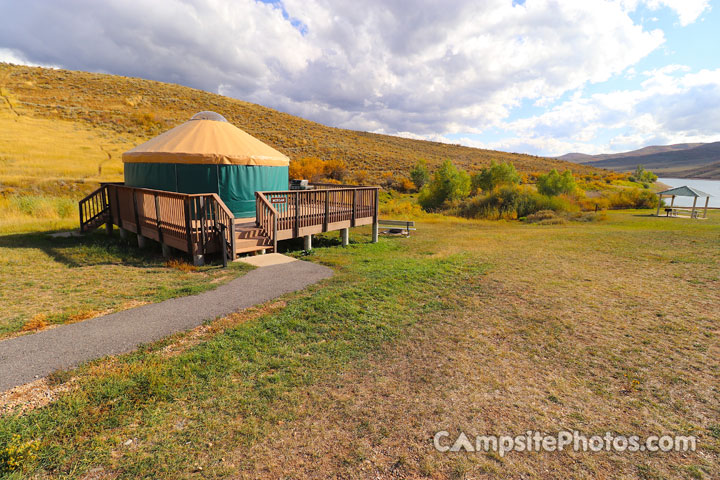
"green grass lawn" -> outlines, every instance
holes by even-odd
[[[680,478],[717,478],[720,474],[720,341],[720,215],[701,221],[649,217],[647,212],[609,212],[607,221],[546,226],[429,217],[410,238],[385,238],[371,245],[366,234],[353,231],[354,244],[342,249],[334,236],[323,237],[305,259],[331,266],[337,274],[331,279],[260,308],[241,312],[126,355],[96,361],[70,372],[58,372],[47,382],[57,399],[43,408],[10,408],[0,420],[0,464],[6,478],[331,478]],[[434,432],[461,430],[475,434],[521,434],[528,430],[577,429],[590,435],[609,431],[641,435],[673,433],[698,435],[700,452],[655,454],[512,453],[505,457],[470,453],[442,454],[432,448]],[[114,267],[118,277],[140,267],[128,262]],[[9,468],[10,449],[19,468]],[[108,245],[98,245],[95,255],[102,256]]]
[[[110,238],[102,230],[80,238],[52,238],[46,232],[5,234],[0,236],[0,320],[0,339],[21,331],[32,331],[51,325],[83,320],[91,317],[173,297],[198,293],[223,283],[248,270],[249,265],[234,263],[227,270],[215,265],[194,269],[182,259],[169,264],[161,255],[159,246],[152,241],[146,250],[137,249],[134,234],[126,241],[120,241],[117,232]]]

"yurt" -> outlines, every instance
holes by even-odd
[[[255,217],[255,191],[288,190],[288,157],[231,124],[219,113],[205,111],[195,115],[188,121],[122,154],[125,184],[128,186],[186,193],[217,193],[237,218]]]

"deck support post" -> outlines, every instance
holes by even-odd
[[[105,225],[106,231],[108,235],[112,235],[113,229],[113,225],[112,220],[108,220]]]
[[[697,195],[695,198],[694,196],[693,206],[691,212],[691,219],[694,218],[695,218],[697,200]]]
[[[158,232],[158,239],[161,244],[163,244],[163,234],[161,224],[160,211],[158,195],[156,194],[154,195],[154,199],[156,218],[156,224]]]
[[[162,243],[161,244],[162,254],[164,258],[170,258],[172,255],[172,249],[169,245]]]
[[[118,226],[122,229],[123,225],[123,221],[120,212],[119,192],[119,188],[116,187],[114,188],[115,192],[115,201],[116,205],[117,221]]]
[[[372,243],[378,243],[379,225],[379,189],[375,189],[374,196],[373,222],[372,227]]]
[[[193,265],[196,266],[204,266],[204,255],[200,254],[196,254],[194,255],[193,256]]]
[[[703,218],[707,218],[707,213],[709,202],[709,197],[710,199],[709,195],[707,198],[706,196],[706,200],[704,208]]]
[[[147,238],[144,236],[140,234],[137,234],[137,238],[138,248],[143,249],[146,247],[147,243]]]
[[[142,230],[139,219],[139,215],[137,201],[136,190],[132,189],[131,191],[133,203],[133,207],[134,219],[136,228],[136,232],[138,236],[138,243],[140,248],[144,248],[140,245],[140,240],[139,240],[141,236]]]
[[[299,236],[300,224],[299,225],[300,213],[300,195],[298,190],[295,194],[295,210],[294,215],[295,219],[294,224],[294,236],[297,237]]]
[[[128,236],[128,231],[125,229],[121,227],[119,229],[119,235],[122,240],[126,240]]]
[[[325,206],[323,221],[323,232],[328,232],[329,217],[330,207],[329,209],[330,202],[329,204],[330,191],[326,190],[325,191]]]
[[[341,240],[342,246],[348,246],[349,244],[349,228],[344,228],[340,230],[341,232]]]
[[[191,212],[190,205],[188,197],[185,197],[183,201],[185,226],[187,242],[187,252],[195,258],[195,251],[191,223],[192,225]]]
[[[352,201],[351,222],[351,227],[355,227],[356,225],[356,212],[357,204],[356,206],[357,198],[357,191],[356,189],[352,189]]]
[[[312,250],[312,235],[306,235],[302,238],[304,238],[304,249],[305,251],[309,251]]]

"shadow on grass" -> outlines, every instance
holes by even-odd
[[[339,231],[333,231],[312,235],[312,248],[340,247],[342,244]],[[301,237],[282,241],[278,243],[278,253],[288,254],[302,252],[304,249],[304,239]],[[353,234],[351,229],[349,240],[349,244],[356,244],[369,243],[369,236],[362,234]]]
[[[112,264],[124,265],[142,268],[152,268],[163,267],[166,261],[162,254],[160,245],[154,242],[149,242],[146,248],[140,250],[137,246],[137,240],[135,235],[130,235],[123,241],[116,232],[111,236],[97,231],[77,237],[50,237],[51,232],[38,232],[4,235],[0,236],[0,248],[24,249],[37,250],[44,253],[57,262],[73,267],[82,267]]]

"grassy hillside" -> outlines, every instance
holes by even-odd
[[[720,180],[720,161],[717,162],[686,170],[676,170],[668,173],[668,175],[672,175],[681,178],[711,179]]]
[[[494,160],[512,161],[523,172],[545,171],[554,168],[569,168],[578,173],[598,172],[594,168],[546,158],[471,148],[333,128],[257,105],[177,85],[125,77],[0,64],[0,85],[3,97],[0,101],[5,117],[19,119],[26,117],[48,120],[63,125],[68,122],[80,131],[90,129],[98,137],[91,140],[79,134],[76,148],[86,148],[96,156],[95,163],[106,157],[100,147],[104,142],[117,148],[107,163],[109,176],[117,175],[119,158],[117,154],[121,149],[153,136],[188,119],[200,110],[214,110],[224,115],[232,123],[288,155],[292,159],[315,155],[323,159],[338,158],[345,160],[352,170],[367,170],[372,178],[379,178],[383,172],[404,173],[421,157],[432,166],[447,158],[468,170],[476,170]],[[98,168],[89,166],[81,173],[91,179]],[[31,130],[19,130],[19,137],[34,140]],[[13,157],[16,153],[4,146],[0,154]],[[5,122],[4,128],[12,128],[12,124]]]

